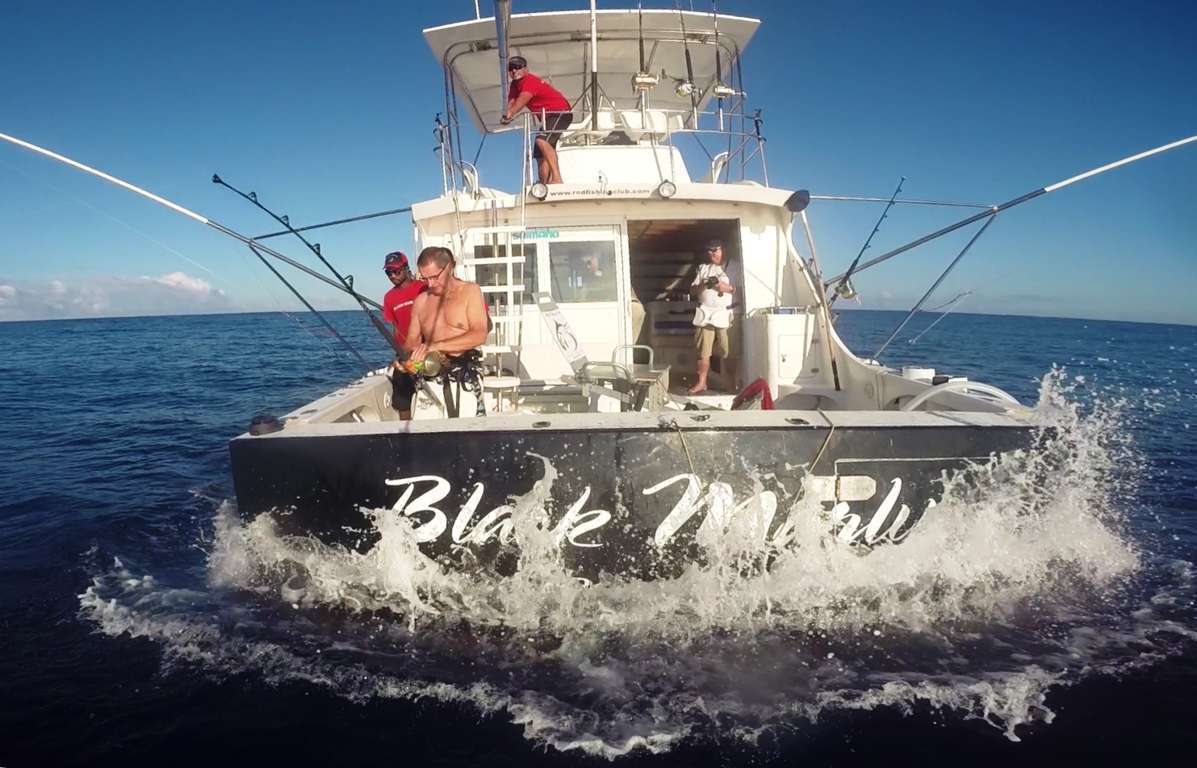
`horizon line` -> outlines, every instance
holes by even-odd
[[[24,323],[71,322],[97,320],[124,320],[152,318],[214,317],[238,315],[279,315],[308,314],[307,310],[300,308],[294,310],[273,309],[251,310],[235,310],[223,312],[206,312],[165,314],[115,315],[19,319],[0,319],[0,325]],[[1197,328],[1197,322],[1136,320],[1061,315],[1044,315],[973,311],[971,312],[954,312],[950,314],[986,317],[1004,317],[1055,320],[1066,320],[1111,323],[1128,323],[1142,325],[1172,326],[1188,328]],[[884,312],[903,314],[910,310],[867,308],[845,308],[834,312]],[[361,309],[347,308],[320,309],[320,313],[360,313]]]

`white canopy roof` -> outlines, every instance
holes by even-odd
[[[531,71],[549,82],[575,105],[575,115],[581,117],[587,106],[581,100],[589,84],[590,13],[586,10],[512,15],[508,32],[508,53],[525,57]],[[693,82],[701,95],[700,108],[709,100],[716,69],[714,18],[710,13],[643,10],[646,71],[664,78],[648,95],[653,109],[689,110],[691,98],[675,94],[676,83],[687,78],[682,31],[683,22],[694,73]],[[505,104],[506,78],[500,83],[495,20],[486,18],[426,29],[423,33],[433,53],[452,74],[457,95],[480,131],[496,127]],[[617,109],[632,109],[638,106],[630,81],[639,68],[638,15],[636,10],[598,10],[598,78],[603,107],[612,102]],[[730,86],[733,63],[759,26],[759,20],[722,14],[717,18],[724,82]]]

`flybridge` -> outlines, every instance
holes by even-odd
[[[525,147],[530,148],[532,135],[547,116],[521,112],[509,125],[501,124],[508,86],[505,63],[509,56],[523,56],[531,72],[547,81],[569,101],[570,125],[561,133],[558,160],[566,185],[582,185],[595,191],[553,189],[553,197],[643,197],[663,188],[662,197],[671,197],[678,183],[754,181],[769,185],[760,110],[748,113],[740,58],[761,22],[750,18],[673,10],[593,10],[509,15],[510,3],[498,0],[495,18],[482,18],[424,30],[425,39],[444,70],[445,121],[437,120],[444,193],[463,189],[476,195],[480,186],[476,164],[463,157],[462,124],[470,121],[482,134],[522,131]],[[536,162],[527,148],[522,163],[520,188],[541,201],[550,194],[546,186],[533,184]],[[702,169],[691,175],[689,164]]]
[[[666,10],[602,10],[595,12],[600,109],[631,110],[642,107],[631,81],[641,71],[660,77],[649,95],[652,108],[669,111],[704,109],[717,99],[716,86],[729,83],[739,97],[745,91],[740,80],[740,56],[760,24],[759,20],[734,16]],[[494,18],[485,18],[425,29],[424,37],[446,73],[448,99],[452,91],[463,102],[477,130],[484,132],[497,130],[506,82],[500,80],[498,35]],[[512,15],[507,32],[507,53],[525,57],[532,72],[546,78],[578,107],[590,87],[591,39],[591,14],[587,10]],[[640,69],[640,39],[644,40],[644,67]],[[694,88],[695,99],[680,85],[689,82]],[[716,24],[719,53],[716,57]]]

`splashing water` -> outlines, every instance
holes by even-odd
[[[1035,412],[1043,433],[1035,450],[1008,454],[947,479],[942,500],[901,544],[863,551],[839,540],[811,493],[792,510],[793,545],[765,560],[759,551],[761,514],[737,516],[720,535],[699,540],[709,556],[674,579],[645,582],[609,577],[587,585],[570,575],[560,556],[561,528],[549,526],[548,500],[557,473],[546,459],[544,477],[511,504],[517,567],[509,578],[448,570],[419,551],[411,519],[378,509],[372,518],[381,538],[365,554],[278,532],[268,515],[244,524],[227,502],[217,513],[206,591],[170,589],[117,563],[81,595],[81,609],[105,634],[149,637],[163,644],[166,666],[197,665],[214,674],[254,671],[270,681],[310,680],[352,700],[393,697],[470,703],[485,713],[505,713],[535,742],[612,757],[640,748],[660,753],[688,738],[756,739],[769,730],[802,727],[826,711],[925,706],[985,720],[1017,741],[1019,726],[1052,721],[1047,691],[1093,672],[1115,673],[1165,655],[1178,639],[1192,639],[1193,568],[1187,562],[1157,562],[1126,532],[1126,517],[1140,465],[1119,426],[1122,403],[1104,403],[1084,415],[1068,398],[1071,386],[1059,371],[1045,378]]]

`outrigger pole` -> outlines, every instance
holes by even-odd
[[[1044,194],[1055,191],[1075,183],[1128,164],[1197,141],[1197,134],[1183,139],[1148,150],[1084,172],[1056,183],[1043,187],[964,219],[856,266],[850,273],[855,274],[909,250],[982,219],[987,218]],[[828,286],[841,280],[849,274],[847,272],[831,278],[825,282]]]

